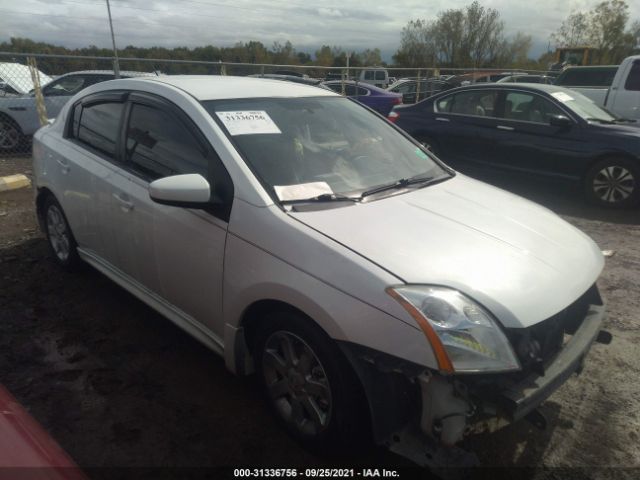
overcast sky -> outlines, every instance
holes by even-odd
[[[380,48],[387,62],[399,46],[401,31],[410,19],[433,19],[441,9],[465,7],[471,0],[406,0],[384,1],[328,0],[324,2],[297,0],[110,0],[117,45],[188,47],[203,45],[229,46],[238,41],[258,40],[270,47],[274,41],[284,42],[290,40],[297,50],[312,53],[322,44],[338,45],[346,49],[359,51],[368,48]],[[111,47],[105,0],[0,0],[0,41],[16,36],[72,47],[93,45]],[[486,0],[481,2],[484,6],[497,9],[505,23],[507,37],[520,31],[532,36],[535,44],[529,56],[536,57],[546,50],[549,36],[573,10],[588,11],[601,0]],[[631,19],[640,19],[640,1],[629,1]]]

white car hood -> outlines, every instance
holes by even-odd
[[[307,212],[291,212],[294,218],[340,243],[410,284],[442,285],[457,289],[484,305],[508,328],[528,327],[558,313],[582,295],[597,279],[604,265],[604,259],[597,245],[587,236],[547,209],[514,195],[458,174],[455,178],[436,185],[371,202],[347,207]]]

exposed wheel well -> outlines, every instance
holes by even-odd
[[[256,345],[256,335],[259,329],[260,321],[267,314],[277,312],[291,312],[296,313],[314,324],[320,328],[310,317],[299,309],[285,302],[271,299],[264,299],[256,302],[249,306],[244,313],[241,324],[244,329],[246,344],[248,348],[248,353],[252,354]]]
[[[593,166],[599,162],[609,159],[614,158],[618,158],[633,162],[637,160],[633,156],[628,154],[624,152],[609,152],[601,154],[594,158],[588,163],[581,176],[581,182],[583,185],[587,175]]]
[[[43,212],[42,212],[46,199],[50,196],[54,198],[56,197],[48,188],[44,187],[39,187],[36,199],[36,213],[39,224],[42,231],[44,231],[43,226]]]

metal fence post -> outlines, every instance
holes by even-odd
[[[421,71],[419,68],[417,74],[416,93],[416,98],[415,103],[419,102],[420,98],[420,87],[421,81],[420,83],[421,77]]]
[[[36,108],[40,124],[42,126],[46,125],[48,121],[46,109],[40,83],[39,74],[35,58],[29,57],[27,61],[31,75],[34,88],[35,97],[36,103]]]

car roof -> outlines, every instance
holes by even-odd
[[[84,70],[78,71],[68,72],[64,74],[59,75],[56,79],[62,78],[67,76],[92,74],[93,75],[103,75],[114,76],[114,70]],[[151,72],[129,71],[120,71],[120,75],[123,77],[153,76],[157,76],[159,73]]]
[[[541,91],[550,94],[557,92],[564,92],[569,94],[576,93],[564,87],[550,84],[530,83],[522,82],[524,83],[512,83],[506,82],[504,83],[492,83],[470,84],[443,92],[443,94],[449,94],[462,91],[483,89],[484,90],[490,89],[491,90],[502,90],[506,89],[511,90],[515,89],[535,91]]]
[[[155,82],[173,86],[186,92],[200,101],[224,99],[253,98],[263,98],[274,97],[279,98],[325,96],[339,96],[335,93],[318,87],[291,82],[262,78],[229,76],[211,75],[166,75],[153,77],[138,77],[126,80],[130,82]]]
[[[371,91],[384,93],[387,94],[393,94],[387,90],[365,82],[363,81],[358,81],[358,82],[351,80],[345,80],[344,82],[346,86],[347,85],[357,86]],[[341,80],[333,80],[327,81],[321,83],[327,85],[332,85],[341,84],[342,82]]]

